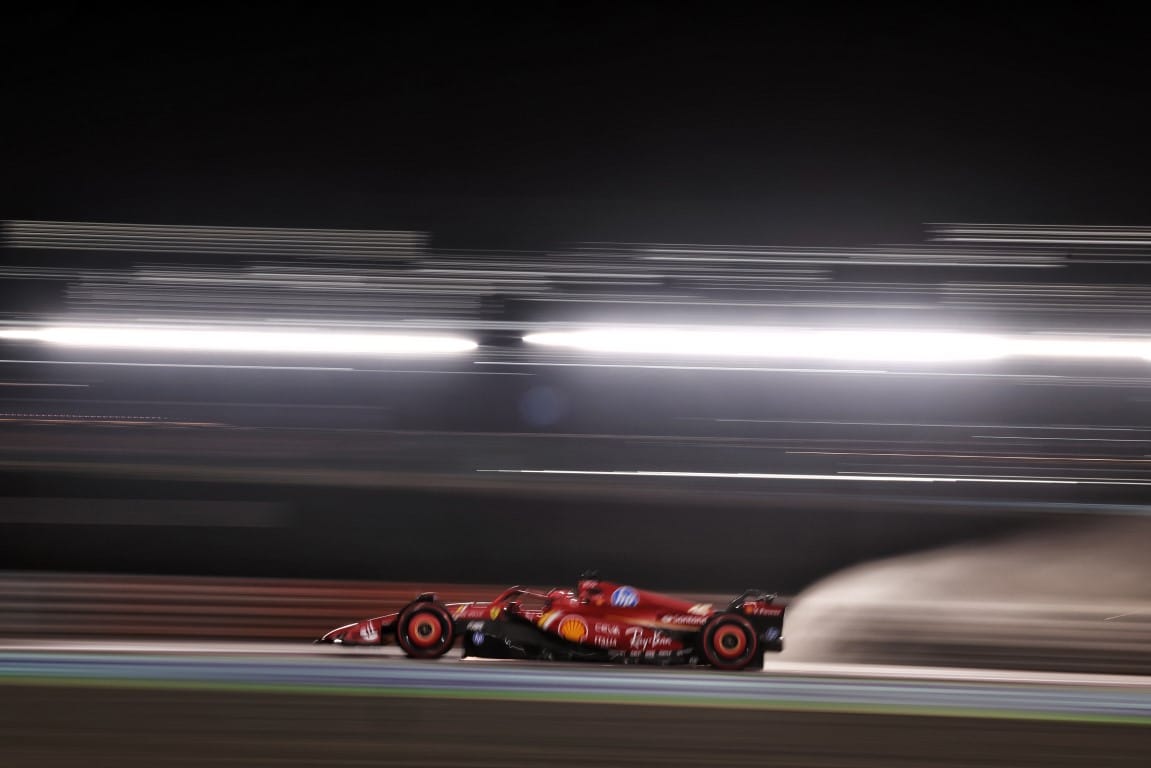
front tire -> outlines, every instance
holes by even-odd
[[[701,642],[703,655],[710,665],[718,669],[728,671],[736,671],[746,669],[756,659],[761,657],[757,635],[752,625],[741,616],[733,614],[719,614],[703,628]]]
[[[442,657],[454,644],[454,626],[450,615],[444,607],[436,603],[426,602],[417,602],[409,605],[399,615],[396,625],[396,642],[409,658],[432,659]]]

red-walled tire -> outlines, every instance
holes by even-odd
[[[701,649],[705,658],[710,665],[720,670],[733,671],[745,669],[759,656],[759,645],[757,635],[752,625],[743,617],[732,614],[720,614],[712,619],[702,630]]]
[[[409,658],[429,659],[439,658],[452,648],[454,641],[454,625],[449,613],[441,604],[430,602],[415,602],[404,608],[399,615],[396,622],[396,642]]]

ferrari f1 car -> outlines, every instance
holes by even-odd
[[[394,642],[409,658],[434,659],[444,655],[461,639],[464,657],[515,659],[652,662],[658,664],[699,664],[730,671],[763,666],[764,653],[782,651],[785,606],[775,603],[776,596],[753,590],[743,592],[724,607],[691,602],[599,579],[593,574],[584,574],[575,590],[558,588],[538,593],[519,586],[509,588],[489,602],[442,604],[433,593],[421,594],[396,613],[368,619],[333,629],[316,642],[349,645],[385,645]]]

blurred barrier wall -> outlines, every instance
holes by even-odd
[[[83,575],[12,572],[0,574],[0,635],[39,638],[98,636],[272,639],[312,640],[335,626],[358,619],[394,611],[421,592],[434,591],[447,602],[490,599],[503,587],[335,581],[167,576]]]

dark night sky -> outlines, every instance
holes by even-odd
[[[1048,10],[976,17],[925,7],[905,15],[776,12],[754,16],[726,7],[701,17],[672,14],[662,5],[497,15],[482,7],[387,12],[262,10],[103,13],[73,3],[56,3],[8,16],[2,64],[0,218],[44,218],[250,225],[428,228],[455,245],[534,244],[593,239],[826,243],[916,241],[927,219],[1147,224],[1148,69],[1141,31],[1131,18]]]

